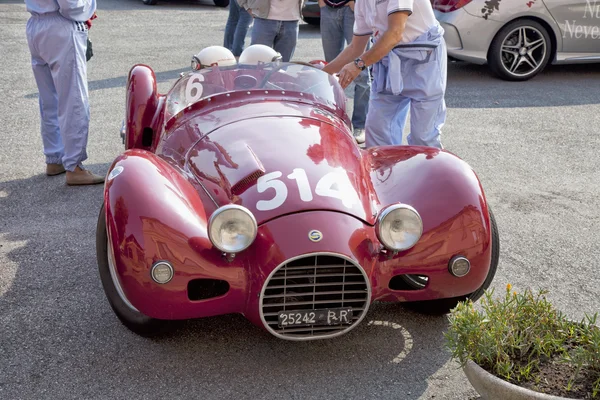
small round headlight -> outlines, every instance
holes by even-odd
[[[243,251],[250,246],[255,239],[257,234],[257,224],[255,218],[249,210],[242,206],[230,204],[219,208],[211,215],[208,226],[209,237],[214,246],[226,253],[235,253]]]
[[[417,211],[411,206],[403,204],[394,204],[384,209],[380,214],[377,222],[376,231],[378,238],[386,248],[395,251],[401,251],[406,250],[412,247],[417,243],[421,236],[423,227],[421,218]]]
[[[168,262],[164,261],[159,261],[152,266],[151,273],[152,279],[156,282],[160,284],[164,284],[169,282],[173,277],[174,272],[172,266]]]

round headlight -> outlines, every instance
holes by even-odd
[[[254,240],[257,234],[257,224],[255,218],[249,210],[241,206],[231,204],[219,208],[211,215],[208,226],[209,237],[214,246],[226,253],[235,253],[240,252],[249,247]]]
[[[395,251],[401,251],[406,250],[412,247],[417,243],[421,236],[423,227],[421,218],[417,211],[411,206],[403,204],[394,204],[384,209],[378,218],[376,230],[378,238],[386,248]]]

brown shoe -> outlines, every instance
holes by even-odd
[[[58,175],[63,173],[66,171],[63,165],[62,164],[58,164],[49,163],[47,166],[46,171],[46,175],[51,176]]]
[[[66,172],[66,181],[67,185],[90,185],[99,184],[104,182],[104,177],[94,174],[87,170],[83,169],[77,166],[73,172],[69,171]]]

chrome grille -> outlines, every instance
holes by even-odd
[[[306,340],[331,337],[345,333],[355,327],[363,318],[369,306],[371,292],[367,277],[362,268],[346,257],[327,253],[320,253],[303,256],[289,260],[277,267],[271,274],[265,284],[260,298],[261,318],[267,329],[277,337],[293,340]],[[322,326],[310,325],[299,327],[280,327],[278,321],[280,311],[334,309],[337,308],[352,308],[353,315],[351,324]]]

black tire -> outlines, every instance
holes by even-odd
[[[230,1],[231,0],[213,0],[214,5],[218,7],[226,7],[229,5]],[[237,0],[232,0],[235,1]]]
[[[303,18],[304,22],[308,23],[307,24],[320,27],[320,18],[312,17],[306,17],[308,18]]]
[[[109,303],[111,307],[119,319],[128,329],[137,334],[144,337],[153,337],[170,331],[173,325],[170,321],[159,320],[148,317],[141,313],[130,308],[123,300],[119,294],[111,276],[110,268],[108,260],[108,239],[103,205],[101,208],[97,224],[96,239],[96,248],[98,265],[101,282]]]
[[[435,300],[412,302],[404,303],[409,308],[422,314],[435,315],[446,314],[458,305],[459,302],[469,299],[474,302],[483,296],[485,290],[488,289],[495,276],[499,262],[500,246],[499,235],[496,221],[490,206],[488,204],[488,208],[490,217],[492,238],[491,237],[492,247],[492,251],[489,271],[482,285],[475,291],[467,295],[457,297]]]
[[[142,0],[143,3],[147,5],[156,5],[158,1],[159,0]]]
[[[502,28],[495,37],[492,42],[488,54],[488,63],[492,72],[502,79],[510,81],[523,81],[531,79],[539,73],[544,70],[549,61],[553,51],[552,46],[552,41],[546,28],[538,22],[528,19],[520,19],[512,22]],[[531,35],[534,40],[543,39],[543,45],[535,49],[532,53],[534,57],[525,57],[520,53],[517,55],[510,54],[502,51],[503,44],[508,40],[508,44],[516,46],[522,44],[516,43],[520,40],[517,31],[520,28],[525,28]],[[518,61],[523,57],[530,61],[534,60],[538,66],[534,68],[530,63]],[[516,70],[513,72],[510,71],[514,61],[518,64]],[[525,65],[522,71],[519,70],[521,65]],[[520,49],[514,49],[517,53]]]

